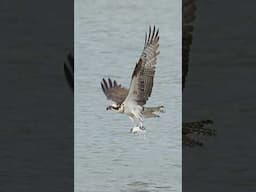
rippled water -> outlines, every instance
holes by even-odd
[[[181,80],[181,5],[179,1],[162,0],[158,1],[147,0],[139,1],[120,1],[116,0],[106,1],[87,1],[77,0],[75,4],[75,80],[75,191],[101,192],[128,191],[181,191]],[[130,77],[136,62],[140,55],[143,47],[145,33],[150,24],[155,25],[160,29],[160,53],[158,61],[153,91],[147,105],[152,106],[165,104],[166,112],[160,118],[152,119],[145,119],[146,135],[134,135],[128,132],[132,125],[127,116],[104,110],[111,101],[107,101],[100,87],[100,82],[103,77],[111,77],[128,88]]]

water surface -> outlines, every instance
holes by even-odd
[[[119,1],[115,0],[107,1],[78,1],[75,4],[75,93],[75,191],[101,192],[130,191],[181,191],[181,59],[181,6],[179,1],[169,1],[165,0],[157,1]],[[110,77],[125,86],[129,86],[131,74],[140,55],[144,44],[144,36],[150,24],[160,27],[160,54],[157,66],[153,91],[148,103],[149,106],[160,105],[165,105],[166,111],[160,118],[145,120],[145,126],[147,130],[146,135],[134,135],[128,132],[132,126],[127,116],[104,110],[111,101],[107,101],[100,87],[100,82],[103,77]]]

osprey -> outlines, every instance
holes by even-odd
[[[155,30],[155,25],[152,31],[150,26],[149,29],[149,34],[146,33],[145,38],[145,42],[143,51],[137,63],[133,72],[131,80],[129,90],[116,82],[115,79],[113,82],[109,77],[106,81],[103,77],[101,84],[102,89],[106,97],[114,102],[114,103],[105,109],[115,111],[119,113],[123,113],[129,116],[133,123],[136,123],[136,126],[131,129],[131,132],[134,133],[139,132],[145,130],[145,127],[143,125],[143,119],[151,117],[159,117],[158,112],[164,112],[164,106],[152,107],[144,107],[148,99],[151,95],[153,84],[156,65],[157,61],[157,57],[160,52],[158,51],[159,43],[159,29]]]
[[[182,91],[185,86],[185,82],[189,67],[188,68],[189,62],[189,54],[192,42],[193,22],[195,19],[195,13],[196,9],[195,0],[183,0],[182,13],[182,73]],[[216,134],[216,130],[205,127],[207,125],[213,123],[211,120],[202,120],[204,121],[186,122],[182,123],[182,141],[185,146],[203,145],[199,140],[199,142],[195,139],[190,137],[189,135],[206,135],[210,136]],[[64,70],[66,79],[73,92],[74,90],[74,56],[70,51],[67,55],[66,61],[64,63]],[[115,81],[108,80],[107,82],[105,79],[102,86],[106,87],[105,90],[114,87],[120,87],[117,89],[111,89],[117,91],[123,89],[123,95],[119,98],[122,98],[120,102],[116,101],[116,105],[113,103],[113,109],[117,108],[119,103],[126,98],[129,90],[123,87]],[[144,117],[158,117],[157,112],[164,112],[163,105],[158,107],[143,107],[142,113]],[[118,94],[113,94],[116,95],[116,99],[119,99]],[[131,131],[136,132],[136,127]],[[141,130],[138,126],[137,129],[139,131]],[[111,110],[111,106],[107,108]],[[111,94],[111,92],[108,93]]]

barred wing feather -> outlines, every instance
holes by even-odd
[[[122,87],[122,85],[117,83],[115,80],[113,82],[109,77],[106,81],[103,77],[101,84],[102,89],[106,97],[111,100],[118,104],[120,104],[124,101],[128,94],[128,89],[124,87]]]
[[[137,63],[133,72],[129,90],[128,95],[124,102],[135,102],[141,106],[143,106],[147,101],[151,94],[152,90],[155,71],[155,69],[157,61],[157,56],[160,52],[158,51],[159,43],[159,32],[158,28],[156,31],[155,25],[152,31],[150,26],[149,29],[149,34],[146,33],[145,38],[145,42],[143,51]]]

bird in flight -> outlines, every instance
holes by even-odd
[[[150,26],[148,34],[146,32],[145,39],[144,48],[132,74],[132,76],[129,89],[124,87],[115,80],[111,80],[109,77],[107,80],[103,78],[101,84],[102,89],[107,99],[112,100],[114,103],[106,108],[106,110],[110,110],[128,115],[130,119],[131,119],[135,126],[129,130],[133,133],[137,133],[145,130],[143,123],[144,118],[155,117],[159,117],[158,112],[164,112],[164,106],[150,107],[146,107],[144,106],[151,95],[154,81],[154,78],[157,61],[157,57],[160,52],[158,51],[159,45],[159,29],[156,29],[154,25],[153,30]]]
[[[196,7],[195,0],[182,0],[182,91],[185,87],[185,84],[189,69],[189,59],[190,51],[192,43],[192,33],[194,28],[193,25],[196,15]],[[213,122],[210,120],[202,120],[204,121],[184,122],[182,124],[182,142],[184,146],[202,145],[203,143],[192,138],[188,136],[190,135],[201,134],[210,136],[215,134],[215,130],[206,128],[205,125],[211,124]],[[117,83],[115,80],[113,82],[111,79],[105,80],[101,80],[106,91],[111,90],[108,94],[107,98],[111,99],[116,103],[112,105],[114,106],[109,106],[108,109],[117,110],[123,102],[127,96],[129,91],[131,91],[126,88],[122,87],[122,85]],[[64,70],[67,81],[73,92],[74,90],[74,60],[73,53],[68,53],[66,62],[64,64]],[[144,117],[158,117],[157,112],[163,112],[164,110],[163,105],[158,107],[142,107],[142,113]],[[145,46],[143,52],[145,52],[147,46],[148,40],[151,38],[146,36]],[[147,53],[152,51],[149,47]],[[133,120],[135,117],[129,117]],[[119,91],[119,94],[114,93]],[[157,45],[159,38],[158,36]],[[135,131],[135,129],[132,130]]]

